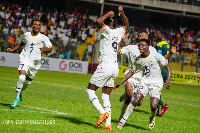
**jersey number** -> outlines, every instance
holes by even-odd
[[[114,47],[114,52],[117,52],[117,44],[118,46],[117,42],[113,42],[112,45],[113,49]]]
[[[145,72],[144,72],[146,76],[149,76],[150,70],[148,66],[146,64],[145,66]]]
[[[32,43],[30,49],[31,49],[30,52],[31,54],[33,50],[33,46],[36,45]]]
[[[21,68],[21,70],[24,66],[24,64],[20,64]]]

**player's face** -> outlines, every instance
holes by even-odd
[[[34,21],[33,26],[34,27],[32,27],[34,32],[39,32],[41,28],[41,23],[38,21]]]
[[[160,33],[158,33],[158,39],[162,39],[162,34]]]
[[[145,41],[141,41],[138,46],[138,47],[140,51],[140,53],[146,53],[144,52],[148,51],[149,47],[147,43]]]

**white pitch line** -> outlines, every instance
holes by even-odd
[[[22,110],[16,110],[14,111],[28,112],[34,112],[47,113],[57,114],[66,115],[71,115],[69,113],[61,112],[47,109],[38,107],[30,106],[21,105],[19,106],[29,108],[39,110],[41,111],[36,111]],[[11,111],[11,109],[1,109],[4,110]]]
[[[40,113],[52,113],[50,112],[40,111],[36,111],[24,110],[14,110],[14,111],[23,112],[27,112]],[[13,111],[11,109],[2,109],[0,110],[9,111]]]
[[[53,113],[54,114],[59,114],[66,115],[70,115],[70,114],[63,112],[55,111],[43,108],[31,106],[20,105],[21,107],[25,107],[34,109],[41,110]]]

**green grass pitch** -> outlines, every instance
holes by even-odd
[[[23,102],[20,102],[16,108],[10,110],[10,105],[13,101],[16,95],[15,88],[18,77],[18,73],[17,68],[7,67],[0,67],[0,93],[1,97],[0,104],[0,132],[4,132],[9,133],[13,132],[20,133],[24,132],[35,133],[45,133],[49,132],[64,133],[94,133],[111,132],[104,129],[102,124],[99,128],[95,128],[94,125],[98,119],[99,115],[97,111],[93,107],[88,98],[86,93],[86,89],[91,75],[69,73],[39,70],[31,85],[23,93]],[[113,132],[128,133],[132,132],[139,133],[145,133],[149,132],[156,133],[200,133],[200,86],[185,85],[177,84],[171,84],[171,89],[167,91],[164,87],[162,93],[162,98],[170,107],[162,117],[156,117],[156,124],[153,130],[149,131],[148,128],[148,121],[150,110],[149,99],[149,95],[145,97],[142,106],[136,107],[122,130],[116,128],[117,124],[117,119],[120,112],[121,103],[119,102],[119,98],[124,91],[124,84],[119,88],[117,92],[112,91],[110,98],[112,109],[112,120]],[[101,97],[101,88],[99,88],[96,93],[100,99]],[[121,81],[119,77],[115,82]]]

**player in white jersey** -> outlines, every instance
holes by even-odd
[[[11,105],[12,108],[16,107],[18,103],[22,101],[22,90],[26,89],[33,79],[41,65],[41,53],[44,52],[51,52],[51,49],[52,45],[48,37],[40,33],[41,24],[39,20],[33,20],[32,25],[32,32],[26,32],[24,35],[24,39],[22,43],[13,48],[9,48],[6,50],[12,52],[14,51],[23,46],[25,46],[24,47],[20,55],[20,64],[18,68],[19,72],[19,79],[17,83],[16,90],[16,97],[14,101]]]
[[[111,105],[109,99],[110,94],[114,86],[114,80],[117,78],[118,74],[117,52],[118,48],[118,44],[121,40],[121,37],[125,34],[126,30],[126,29],[129,25],[128,20],[124,14],[122,6],[119,6],[118,9],[119,10],[119,14],[122,18],[126,26],[124,27],[113,29],[112,24],[112,17],[114,17],[114,12],[110,11],[105,14],[99,18],[97,19],[98,25],[99,24],[101,36],[100,45],[100,49],[99,64],[95,72],[91,78],[87,87],[86,91],[88,95],[89,99],[94,107],[97,109],[100,114],[99,120],[96,122],[95,126],[100,126],[103,122],[105,119],[106,121],[104,128],[105,129],[112,130],[111,121]],[[102,87],[102,94],[103,108],[100,103],[98,98],[95,93],[96,91],[99,87]]]
[[[135,73],[131,78],[129,78],[125,84],[125,93],[120,98],[123,102],[124,98],[125,100],[123,104],[122,103],[120,115],[118,120],[120,120],[122,117],[127,107],[131,101],[131,99],[133,95],[136,91],[136,89],[135,89],[140,83],[141,75],[139,73]],[[125,76],[133,67],[132,65],[135,60],[136,57],[140,55],[140,52],[138,48],[138,45],[128,45],[119,50],[119,54],[122,56],[126,55],[128,58],[128,68],[124,74]],[[146,32],[142,31],[143,32],[139,33],[139,40],[142,39],[148,39],[148,34]],[[150,46],[149,49],[152,52],[150,53],[157,52],[155,48]],[[142,102],[142,99],[138,105],[139,106],[140,106]],[[123,100],[122,99],[123,96]]]
[[[167,70],[167,77],[166,88],[169,89],[170,87],[171,68],[169,66],[167,61],[161,54],[157,53],[153,53],[149,51],[149,47],[148,40],[144,39],[141,39],[139,45],[139,49],[141,54],[135,58],[135,60],[133,64],[133,68],[124,78],[124,79],[117,84],[114,89],[118,88],[118,87],[128,79],[136,72],[140,72],[142,75],[142,77],[140,81],[140,85],[137,88],[137,92],[136,92],[131,104],[129,104],[123,116],[119,122],[117,128],[122,128],[129,116],[142,98],[146,96],[148,92],[149,92],[151,99],[150,103],[151,107],[151,113],[149,123],[149,128],[151,129],[154,127],[155,123],[155,114],[160,95],[162,90],[163,84],[160,65],[164,66]]]
[[[121,110],[120,115],[118,121],[122,118],[127,107],[131,101],[131,97],[132,98],[134,93],[137,91],[136,88],[139,83],[140,85],[140,75],[136,74],[135,74],[130,78],[129,78],[125,84],[125,93],[120,97],[120,101],[121,101],[125,100],[121,107]],[[126,70],[125,75],[129,72],[132,67],[132,64],[137,56],[141,53],[140,52],[137,45],[129,45],[125,47],[124,47],[118,51],[122,55],[126,55],[128,57],[129,63],[129,68]],[[141,31],[139,34],[139,40],[143,39],[147,39],[148,41],[148,35],[146,31]],[[177,51],[177,47],[173,46],[172,45],[171,51],[172,52],[164,56],[165,59],[169,58],[171,54],[175,53]],[[149,46],[149,51],[152,53],[157,53],[156,49],[153,47]],[[140,106],[142,103],[143,99],[141,99],[137,106]]]

